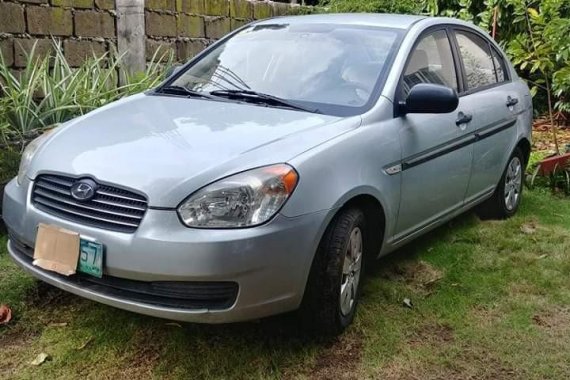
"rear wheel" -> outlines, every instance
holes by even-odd
[[[523,178],[525,166],[523,155],[520,149],[516,148],[509,160],[502,177],[492,197],[479,206],[477,211],[480,217],[486,219],[504,219],[510,217],[516,213],[521,202],[523,186]]]
[[[327,229],[316,254],[312,267],[300,312],[306,327],[313,332],[318,332],[325,335],[335,335],[341,333],[352,321],[355,314],[361,287],[361,278],[364,268],[366,249],[365,239],[366,229],[364,212],[356,208],[350,208],[342,211],[336,216]]]

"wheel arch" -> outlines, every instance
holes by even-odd
[[[522,137],[518,142],[515,148],[519,148],[523,154],[524,161],[524,166],[528,165],[529,160],[531,151],[531,145],[529,140],[525,137]]]

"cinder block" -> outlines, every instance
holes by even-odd
[[[216,16],[229,16],[229,0],[206,0],[205,5],[205,15]]]
[[[182,14],[177,17],[177,32],[178,36],[185,37],[204,37],[205,35],[204,19],[199,16],[191,16]]]
[[[231,0],[230,5],[230,15],[232,18],[247,19],[253,19],[253,2],[246,0]]]
[[[176,42],[160,41],[152,40],[147,38],[146,43],[146,60],[151,61],[156,53],[156,60],[160,60],[166,62],[169,58],[171,52],[173,56],[176,56]]]
[[[0,41],[0,54],[6,66],[12,66],[14,63],[14,45],[13,40],[4,40]]]
[[[174,15],[162,14],[151,12],[145,12],[146,22],[146,34],[151,36],[170,37],[176,37],[177,25],[176,18]]]
[[[26,12],[27,16],[27,20],[28,30],[30,34],[50,35],[67,36],[71,36],[73,32],[73,28],[72,15],[71,11],[62,8],[48,7],[28,7]]]
[[[272,17],[272,7],[270,3],[264,2],[258,2],[254,3],[254,9],[253,16],[256,20],[268,18]]]
[[[212,19],[206,21],[206,38],[219,39],[228,34],[231,30],[230,18],[225,17],[223,18]]]
[[[110,10],[114,10],[115,8],[115,0],[95,0],[95,4],[98,9]]]
[[[108,13],[93,11],[76,11],[74,16],[75,34],[76,36],[87,37],[96,37],[111,38],[115,37],[115,26],[114,17]]]
[[[202,40],[191,40],[189,41],[179,41],[177,44],[178,60],[185,61],[195,56],[207,47],[206,41]]]
[[[45,38],[47,39],[14,39],[14,65],[17,67],[25,67],[27,63],[27,57],[31,52],[35,44],[35,51],[34,53],[35,57],[44,57],[50,54],[53,50],[53,40]]]
[[[156,10],[175,11],[176,9],[176,1],[174,0],[145,0],[145,8],[148,9],[152,10]]]
[[[182,12],[203,15],[204,13],[205,5],[205,1],[210,1],[208,0],[176,0],[176,12]]]
[[[64,54],[69,64],[70,65],[76,67],[81,65],[85,60],[90,59],[94,57],[100,57],[104,55],[106,51],[105,44],[104,42],[100,42],[83,40],[66,40],[64,43]]]
[[[53,6],[68,7],[79,8],[88,9],[92,9],[93,7],[93,0],[52,0],[51,2]]]
[[[22,6],[17,4],[0,2],[0,32],[13,33],[26,33],[25,27],[24,10]]]

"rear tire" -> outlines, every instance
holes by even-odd
[[[518,210],[522,197],[524,172],[526,165],[522,151],[518,148],[516,148],[510,158],[499,183],[492,197],[487,200],[477,208],[477,213],[481,219],[505,219],[514,215]]]
[[[304,326],[311,332],[329,336],[339,335],[353,321],[360,293],[366,253],[366,226],[364,213],[359,208],[349,208],[340,212],[329,225],[319,245],[311,270],[300,311],[301,316]]]

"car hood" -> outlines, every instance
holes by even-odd
[[[360,117],[345,118],[239,103],[139,94],[116,102],[73,120],[57,130],[36,154],[28,172],[30,179],[43,172],[53,172],[78,176],[90,176],[101,181],[143,192],[148,196],[150,205],[157,207],[174,207],[191,193],[214,180],[238,172],[263,165],[285,162],[299,154],[360,125]]]

